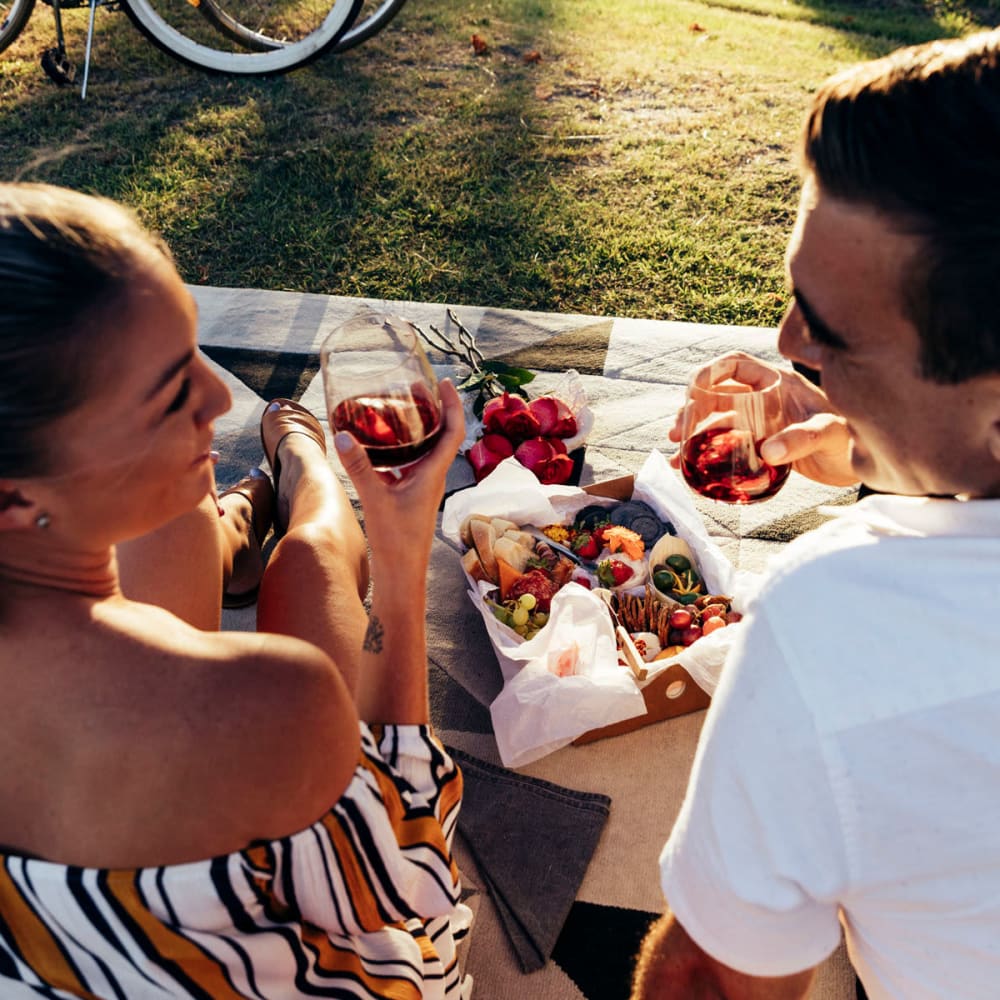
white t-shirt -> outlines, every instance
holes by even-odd
[[[751,975],[780,976],[818,964],[839,944],[841,914],[851,958],[872,1000],[883,998],[971,1000],[1000,997],[1000,501],[961,501],[874,496],[840,512],[836,519],[790,544],[773,567],[726,666],[706,720],[683,808],[661,858],[663,889],[670,907],[692,938],[715,959]]]

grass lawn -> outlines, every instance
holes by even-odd
[[[194,283],[752,325],[775,325],[784,302],[782,257],[798,194],[795,148],[808,95],[825,76],[855,61],[882,54],[898,46],[1000,24],[1000,0],[889,0],[881,3],[805,0],[413,0],[376,40],[285,76],[266,80],[209,76],[173,61],[143,40],[123,14],[100,10],[87,101],[76,87],[57,88],[40,70],[39,52],[55,42],[50,9],[39,3],[28,29],[0,58],[0,178],[56,182],[121,199],[167,237],[185,280]],[[70,53],[82,64],[85,11],[66,13]],[[473,33],[488,42],[488,52],[474,53]]]

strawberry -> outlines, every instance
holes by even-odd
[[[608,520],[594,526],[591,533],[597,542],[602,548],[607,545],[607,531],[614,526],[611,521]]]
[[[632,568],[622,561],[614,559],[606,559],[599,564],[597,574],[600,581],[604,586],[609,588],[622,585],[635,575]]]
[[[582,558],[587,559],[594,559],[600,553],[601,547],[592,533],[584,532],[580,532],[572,542],[573,551]]]

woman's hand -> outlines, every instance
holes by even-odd
[[[375,471],[363,449],[349,433],[338,432],[334,439],[340,458],[357,491],[365,514],[365,526],[370,546],[373,590],[368,627],[362,644],[361,663],[355,694],[358,716],[371,723],[423,724],[430,718],[426,671],[425,604],[427,572],[447,472],[465,435],[463,408],[456,388],[447,380],[440,382],[439,393],[442,406],[442,430],[438,441],[428,454],[396,478]]]
[[[432,450],[398,477],[374,470],[365,451],[348,432],[337,432],[334,442],[343,465],[356,489],[364,511],[366,532],[375,562],[381,557],[394,562],[417,555],[426,564],[436,525],[436,516],[444,490],[447,473],[465,435],[464,415],[460,397],[450,380],[445,379],[438,385],[442,408],[442,431]]]
[[[771,383],[774,373],[778,374],[783,407],[787,423],[784,428],[771,436],[762,444],[761,455],[770,464],[791,464],[796,471],[815,481],[834,486],[851,485],[859,481],[850,464],[849,451],[850,438],[844,419],[834,412],[825,394],[821,389],[793,370],[777,368],[742,352],[736,352],[711,362],[714,377],[731,379],[754,388],[762,388]],[[668,434],[670,441],[681,442],[682,409]],[[679,466],[679,454],[670,459],[674,468]]]

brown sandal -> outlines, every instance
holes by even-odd
[[[319,445],[324,455],[327,453],[325,434],[321,425],[314,415],[306,408],[290,399],[276,398],[269,403],[262,416],[260,428],[262,447],[272,470],[273,486],[276,503],[279,496],[280,462],[277,455],[278,447],[287,436],[294,433],[304,434]],[[281,525],[276,517],[276,531],[283,531],[287,525]],[[278,409],[272,409],[277,403]]]
[[[251,531],[252,539],[260,550],[273,523],[276,504],[274,492],[269,478],[260,469],[253,469],[249,475],[221,493],[217,500],[236,493],[246,498],[250,502],[252,513]],[[259,582],[249,589],[238,593],[223,592],[222,607],[226,609],[235,609],[247,607],[256,601],[260,586]]]

